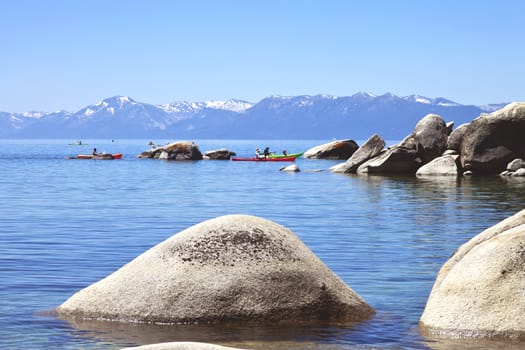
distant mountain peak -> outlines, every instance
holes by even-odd
[[[242,100],[230,99],[225,101],[213,100],[202,102],[195,102],[181,101],[164,104],[157,106],[167,113],[172,114],[182,113],[186,114],[190,113],[196,113],[203,109],[210,109],[223,110],[235,112],[240,113],[252,107],[255,104],[253,103]]]
[[[372,99],[377,97],[378,96],[372,93],[367,92],[363,92],[361,91],[351,96],[351,98],[356,99]]]
[[[111,106],[117,105],[121,106],[128,103],[135,103],[137,102],[133,99],[127,96],[116,96],[108,98],[107,98],[96,104],[95,105],[97,106],[106,104],[109,105],[113,105]]]
[[[246,101],[233,99],[231,99],[224,101],[219,101],[213,100],[209,101],[205,101],[204,104],[206,108],[216,109],[220,109],[225,110],[237,112],[242,112],[252,107],[254,104]]]

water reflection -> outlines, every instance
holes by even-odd
[[[141,345],[166,342],[183,341],[205,342],[230,346],[256,349],[281,348],[291,349],[300,348],[322,349],[329,348],[340,348],[336,344],[347,342],[355,331],[350,325],[321,327],[305,326],[237,325],[156,325],[80,320],[68,320],[72,328],[70,332],[76,336],[91,337],[103,342],[116,343],[124,346]]]

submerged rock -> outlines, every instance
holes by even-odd
[[[300,170],[297,164],[294,164],[290,165],[280,168],[280,171],[285,172],[299,172]]]
[[[56,309],[61,317],[132,322],[161,323],[241,323],[289,322],[293,323],[348,322],[362,321],[374,314],[374,310],[310,251],[292,231],[271,221],[247,215],[227,215],[195,225],[175,235],[147,251],[106,278],[76,293]]]
[[[482,232],[460,247],[455,253],[442,267],[439,272],[423,313],[420,320],[420,328],[423,333],[429,335],[455,338],[460,337],[496,337],[525,339],[525,299],[523,295],[523,287],[525,283],[525,216],[525,209]]]

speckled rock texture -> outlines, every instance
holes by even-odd
[[[258,217],[243,215],[228,215],[200,223],[177,234],[152,248],[104,279],[76,293],[56,309],[60,317],[151,323],[245,323],[284,322],[299,323],[353,322],[366,320],[374,314],[374,310],[312,253],[292,231],[271,221]]]
[[[525,339],[525,211],[523,210],[482,232],[460,247],[455,253],[442,267],[438,275],[420,321],[420,329],[424,335],[454,338],[469,337]]]

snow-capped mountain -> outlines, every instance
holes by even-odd
[[[217,101],[195,102],[189,102],[185,101],[179,102],[174,102],[158,106],[168,114],[178,120],[185,119],[206,109],[215,110],[220,110],[241,113],[253,106],[253,103],[240,100],[231,99],[226,101]]]
[[[472,120],[484,112],[490,112],[504,105],[466,106],[444,98],[430,98],[418,95],[399,97],[390,93],[379,95],[360,92],[353,95],[341,97],[328,95],[270,96],[256,103],[239,100],[192,102],[183,101],[157,105],[140,102],[125,96],[115,96],[85,107],[74,113],[62,111],[50,113],[37,112],[15,113],[0,112],[0,137],[5,138],[123,138],[149,138],[188,139],[223,138],[238,139],[246,138],[317,139],[347,138],[364,139],[377,132],[386,139],[400,139],[410,133],[417,122],[428,113],[440,114],[446,121],[455,121],[456,125]]]

